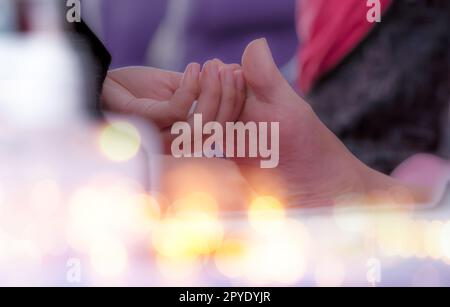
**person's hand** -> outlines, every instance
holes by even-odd
[[[183,74],[145,67],[131,67],[110,71],[105,81],[102,96],[102,104],[105,109],[122,113],[131,114],[146,118],[159,128],[166,148],[170,148],[170,143],[173,139],[170,129],[175,122],[186,121],[193,125],[193,114],[189,114],[194,102],[197,101],[195,112],[203,114],[203,120],[223,122],[235,120],[241,111],[245,97],[245,86],[241,70],[239,70],[239,65],[226,65],[218,60],[207,61],[201,73],[200,65],[196,63],[189,64]]]
[[[140,116],[148,120],[157,126],[165,138],[169,135],[167,131],[175,121],[179,121],[186,120],[190,109],[197,98],[199,89],[198,83],[200,72],[200,65],[192,62],[187,68],[184,74],[172,72],[146,67],[129,67],[110,71],[104,83],[101,101],[103,108],[110,111]],[[169,138],[163,141],[170,142]]]
[[[122,113],[130,114],[134,114],[148,119],[154,123],[161,129],[169,127],[174,121],[186,119],[188,113],[198,94],[198,82],[200,71],[200,65],[195,63],[188,66],[184,75],[180,73],[171,72],[147,67],[131,67],[114,70],[109,72],[103,86],[102,99],[102,104],[105,109]]]

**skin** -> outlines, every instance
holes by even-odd
[[[117,112],[145,117],[160,129],[167,150],[174,137],[170,134],[170,127],[177,121],[187,121],[193,125],[193,114],[188,114],[197,99],[196,113],[202,113],[204,122],[215,121],[222,123],[236,120],[242,109],[245,98],[245,83],[242,70],[238,64],[227,65],[216,59],[205,63],[202,70],[199,63],[190,63],[183,74],[146,67],[130,67],[114,70],[109,72],[104,84],[102,96],[103,107],[108,110]]]
[[[193,115],[189,113],[195,100],[199,101],[195,111],[202,114],[207,121],[213,120],[222,122],[235,121],[241,113],[246,93],[245,83],[240,65],[226,65],[218,59],[206,62],[202,69],[198,63],[191,63],[183,74],[144,67],[131,67],[110,71],[105,81],[102,96],[102,104],[105,109],[121,113],[138,115],[147,119],[159,128],[167,152],[171,151],[170,146],[173,137],[170,133],[170,128],[175,121],[187,121],[191,123]],[[214,197],[224,211],[232,211],[241,209],[248,204],[254,192],[240,172],[235,163],[221,159],[176,159],[167,154],[153,158],[160,168],[161,179],[159,185],[153,188],[164,196],[165,201],[160,204],[166,206],[175,200],[193,192],[206,192]],[[226,191],[220,187],[227,186]],[[220,179],[216,174],[222,174]],[[183,183],[178,179],[182,177]]]
[[[115,111],[138,114],[147,118],[159,127],[166,144],[170,144],[171,136],[167,134],[171,125],[177,121],[187,121],[192,123],[192,118],[189,114],[193,101],[197,99],[198,104],[195,112],[203,115],[204,122],[217,121],[224,123],[230,121],[276,122],[280,122],[280,165],[275,169],[259,169],[259,159],[238,159],[234,161],[251,188],[258,193],[276,196],[292,206],[326,206],[333,205],[336,199],[349,193],[354,193],[367,195],[379,191],[387,192],[401,189],[408,192],[416,203],[427,203],[432,197],[429,189],[405,183],[370,169],[353,156],[337,137],[320,121],[307,102],[300,98],[283,77],[274,62],[266,40],[260,39],[250,43],[243,55],[242,65],[226,65],[218,60],[208,61],[200,72],[199,64],[190,64],[183,75],[149,68],[128,68],[110,72],[105,83],[103,98],[104,106]]]

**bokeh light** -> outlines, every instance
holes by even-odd
[[[236,238],[229,238],[223,242],[223,243],[217,251],[215,255],[215,263],[218,270],[225,276],[229,278],[234,279],[244,276],[245,264],[245,260],[247,256],[248,250],[246,242],[242,239]]]
[[[210,194],[204,193],[195,192],[189,194],[184,197],[180,198],[173,202],[172,206],[170,206],[168,210],[167,215],[172,216],[184,217],[188,217],[199,214],[203,215],[204,214],[209,216],[212,218],[218,218],[219,211],[219,207],[217,202]]]
[[[139,131],[131,124],[127,122],[119,122],[114,122],[104,127],[100,133],[99,140],[99,145],[102,153],[111,161],[118,162],[128,161],[136,156],[141,146],[141,137]]]
[[[221,244],[223,236],[223,230],[222,226],[217,220],[206,214],[199,214],[172,218],[167,218],[161,221],[159,225],[154,230],[152,236],[153,245],[158,253],[172,259],[189,258],[187,259],[196,258],[201,255],[207,255],[215,251]]]
[[[447,259],[450,259],[450,222],[447,222],[444,227],[441,234],[441,246],[443,253]]]
[[[291,232],[286,229],[286,231],[272,236],[267,236],[256,241],[250,244],[249,251],[246,261],[245,277],[251,284],[262,285],[271,285],[275,284],[288,285],[294,284],[302,278],[305,272],[307,263],[305,233],[301,232]]]
[[[424,238],[425,240],[424,245],[428,256],[433,259],[437,260],[443,258],[443,251],[441,247],[441,235],[443,231],[445,224],[439,221],[433,221],[428,224],[425,230]]]
[[[62,197],[63,192],[59,186],[58,182],[55,180],[48,179],[50,180],[45,180],[39,181],[33,186],[29,196],[29,200],[30,208],[37,214],[42,215],[46,215],[54,213],[58,208],[61,204],[63,200]]]
[[[343,261],[330,253],[328,256],[320,256],[315,265],[315,277],[316,285],[320,287],[337,287],[342,286],[345,279],[346,273],[345,267]]]
[[[135,228],[136,232],[150,233],[151,230],[156,226],[159,221],[161,217],[161,206],[156,198],[149,194],[145,193],[139,193],[141,194],[132,195],[130,201],[134,205],[135,209],[133,211],[135,219],[135,223],[133,227]]]
[[[148,233],[147,223],[142,220],[147,216],[142,214],[143,210],[142,204],[136,201],[137,197],[142,194],[142,189],[137,183],[130,179],[104,175],[95,178],[89,183],[75,191],[69,200],[69,219],[67,225],[67,232],[69,243],[75,250],[85,252],[91,249],[93,244],[100,242],[105,238],[114,237],[129,241],[132,241],[140,238]]]
[[[189,286],[192,286],[193,282],[197,275],[202,269],[202,262],[197,259],[189,258],[188,257],[180,258],[175,259],[170,257],[166,257],[162,255],[157,255],[156,260],[156,264],[159,271],[164,279],[165,280],[173,285],[173,282],[187,282]]]
[[[284,209],[282,205],[276,198],[268,196],[263,196],[255,199],[251,204],[248,211],[248,216],[250,224],[256,231],[263,233],[272,233],[281,229],[286,221],[286,214]]]
[[[137,259],[153,263],[156,275],[147,277],[168,285],[191,285],[201,281],[211,268],[215,267],[214,278],[218,274],[233,284],[255,286],[285,286],[300,285],[305,278],[311,277],[317,286],[343,286],[354,269],[354,260],[360,257],[380,257],[386,269],[404,259],[434,259],[450,265],[450,222],[420,219],[410,210],[354,210],[368,201],[364,195],[346,195],[338,199],[334,208],[323,215],[301,215],[293,218],[282,202],[271,196],[256,197],[248,206],[248,210],[237,218],[232,215],[222,215],[221,205],[215,194],[195,188],[191,193],[184,189],[182,196],[170,201],[155,192],[147,192],[136,180],[110,173],[99,173],[69,190],[48,172],[38,172],[38,178],[29,182],[23,193],[12,198],[7,185],[0,186],[0,199],[4,207],[10,204],[21,204],[0,217],[0,265],[17,264],[10,269],[25,266],[39,268],[48,256],[62,256],[65,251],[85,255],[89,262],[93,280],[120,283],[128,279]],[[411,273],[410,281],[413,285],[438,284],[440,280],[435,267],[426,267]],[[376,197],[395,203],[395,196],[379,193]]]
[[[125,246],[119,239],[107,238],[102,238],[102,240],[94,243],[90,251],[90,258],[91,264],[94,270],[98,274],[103,277],[118,277],[126,271],[128,264],[128,257],[127,250]]]

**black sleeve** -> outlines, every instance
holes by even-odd
[[[84,21],[78,23],[74,23],[71,30],[75,33],[75,35],[71,35],[74,48],[85,54],[87,53],[88,57],[84,57],[82,61],[86,92],[86,100],[88,113],[97,117],[101,116],[100,97],[104,81],[106,77],[112,59],[110,54],[106,48],[100,40],[92,31]]]

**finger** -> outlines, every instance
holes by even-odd
[[[234,72],[234,78],[236,85],[236,95],[233,113],[232,116],[232,120],[236,122],[239,118],[241,114],[244,107],[246,98],[247,98],[246,87],[244,76],[244,74],[242,70],[237,70],[235,71]]]
[[[167,71],[149,67],[129,67],[108,71],[108,78],[112,79],[123,86],[135,97],[154,99],[160,101],[165,101],[171,98],[175,90],[179,87],[183,74],[180,73]]]
[[[112,111],[116,111],[121,112],[125,110],[127,105],[131,100],[135,98],[130,92],[118,83],[111,78],[107,77],[104,82],[101,97],[101,104],[104,109]]]
[[[219,65],[219,69],[222,69],[224,67],[229,67],[233,69],[234,70],[242,69],[241,65],[235,63],[229,64],[224,63],[224,62],[217,58],[213,60],[214,63],[218,63],[216,64]]]
[[[220,105],[221,93],[221,85],[219,75],[219,71],[218,64],[212,61],[208,61],[205,65],[201,76],[200,87],[201,92],[199,96],[198,101],[197,107],[194,114],[202,114],[204,122],[209,122],[213,121],[216,117]],[[193,124],[193,116],[191,116],[190,123]]]
[[[117,82],[108,77],[105,81],[101,100],[104,108],[111,111],[134,115],[140,116],[144,117],[152,122],[161,129],[171,126],[176,121],[180,120],[175,112],[170,111],[174,108],[166,101],[158,101],[144,98],[140,99],[135,97]]]
[[[199,90],[199,85],[200,65],[196,63],[192,63],[188,65],[176,91],[169,101],[152,101],[147,99],[141,100],[137,100],[131,103],[131,107],[138,110],[142,114],[155,123],[161,130],[172,126],[175,122],[182,121],[186,121],[188,116],[189,111],[192,105],[197,98]]]
[[[220,79],[222,90],[222,94],[219,109],[217,116],[217,122],[224,124],[229,121],[234,121],[232,117],[234,110],[235,103],[236,97],[236,84],[234,78],[234,73],[232,67],[223,67],[220,71]]]
[[[198,97],[200,89],[199,78],[200,80],[200,64],[196,63],[190,63],[187,67],[179,86],[170,100],[170,103],[172,107],[170,112],[172,113],[174,117],[180,120],[187,120],[188,114],[194,102]]]
[[[218,67],[219,65],[219,70],[225,67],[230,67],[233,71],[237,70],[242,69],[242,66],[239,64],[234,63],[230,64],[227,64],[222,61],[221,60],[216,58],[216,59],[213,60],[214,63],[217,63]]]
[[[216,58],[216,59],[212,60],[217,63],[222,70],[225,67],[230,67],[234,72],[234,77],[236,84],[236,99],[234,105],[234,110],[232,115],[230,121],[234,121],[238,120],[244,106],[245,101],[247,96],[244,75],[242,70],[242,66],[238,64],[227,64],[220,60]]]

